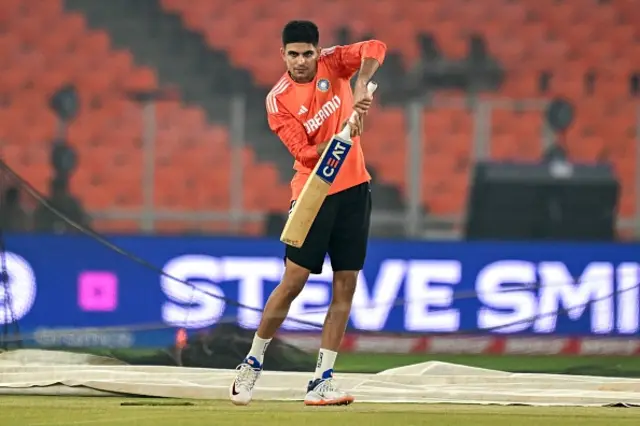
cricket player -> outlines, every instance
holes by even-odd
[[[310,275],[321,273],[325,255],[329,255],[333,271],[333,297],[325,319],[315,373],[308,385],[305,405],[344,405],[352,403],[355,398],[338,388],[333,379],[333,371],[337,353],[346,329],[359,271],[363,268],[367,248],[371,209],[371,178],[366,169],[359,138],[363,128],[363,117],[371,106],[372,98],[367,91],[367,84],[384,60],[387,46],[380,41],[374,40],[323,49],[319,48],[319,31],[314,23],[307,21],[291,21],[283,28],[281,52],[287,71],[266,96],[266,108],[268,123],[271,129],[282,141],[295,159],[294,167],[296,173],[292,180],[291,209],[331,137],[342,129],[354,109],[360,115],[351,129],[353,145],[318,214],[302,247],[297,248],[287,245],[285,251],[285,270],[281,282],[270,296],[249,352],[237,369],[237,375],[230,388],[231,401],[238,405],[246,405],[251,401],[252,391],[261,373],[265,350],[286,317],[291,304],[302,290]],[[353,92],[350,80],[359,71]]]

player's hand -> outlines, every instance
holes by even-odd
[[[350,126],[350,137],[360,136],[363,132],[364,128],[363,123],[364,123],[364,119],[363,115],[359,114],[357,114],[355,119],[353,122],[349,120],[347,120],[343,123],[342,127],[344,127],[348,122]]]
[[[359,115],[365,115],[369,109],[372,103],[372,96],[368,93],[366,81],[357,81],[354,88],[354,110],[358,112]]]

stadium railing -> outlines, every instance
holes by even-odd
[[[425,197],[424,185],[429,182],[422,172],[430,166],[425,163],[425,147],[429,146],[432,135],[429,129],[429,112],[448,110],[465,111],[471,124],[469,146],[468,171],[477,160],[490,158],[499,135],[496,128],[496,116],[502,114],[515,115],[523,113],[538,117],[535,129],[530,123],[525,127],[534,133],[528,135],[526,143],[540,145],[526,154],[542,153],[554,138],[543,119],[548,102],[543,99],[490,99],[447,96],[439,96],[430,99],[416,100],[406,104],[404,108],[406,128],[406,153],[407,157],[404,196],[405,209],[402,215],[379,205],[375,207],[372,220],[374,225],[383,226],[387,225],[404,228],[406,237],[422,239],[435,238],[459,238],[461,227],[465,217],[464,207],[453,213],[443,214],[436,211],[423,212],[423,207],[430,203]],[[89,212],[92,217],[103,222],[116,221],[137,221],[144,232],[154,232],[159,221],[169,222],[173,221],[197,224],[218,221],[228,223],[231,231],[238,231],[243,224],[263,221],[270,209],[244,207],[242,186],[246,176],[253,171],[243,166],[242,152],[246,142],[247,127],[251,125],[247,122],[246,103],[242,95],[227,98],[228,122],[231,150],[229,175],[224,184],[229,186],[230,201],[229,208],[217,210],[201,210],[190,208],[161,208],[154,204],[157,181],[155,176],[158,150],[157,129],[163,124],[158,121],[155,103],[151,101],[140,105],[140,112],[143,122],[142,148],[143,166],[141,185],[143,203],[140,209],[97,209]],[[635,162],[636,175],[634,192],[635,207],[633,215],[621,215],[618,220],[618,229],[640,236],[640,102],[636,110],[635,142],[638,147]],[[515,139],[522,137],[520,133],[507,135]]]

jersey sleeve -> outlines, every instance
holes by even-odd
[[[375,59],[382,65],[385,58],[387,49],[386,44],[378,40],[368,40],[352,44],[335,46],[322,50],[321,55],[325,57],[326,65],[341,76],[347,78],[351,78],[360,68],[361,64],[364,59],[371,58]]]
[[[266,104],[268,125],[272,132],[278,136],[296,160],[306,167],[313,168],[320,157],[317,151],[316,146],[310,143],[303,125],[291,114],[285,109],[276,96],[272,98],[267,98]]]

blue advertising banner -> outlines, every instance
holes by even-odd
[[[617,244],[494,243],[373,241],[370,245],[367,262],[358,284],[349,326],[361,330],[428,333],[481,332],[498,334],[569,335],[638,335],[639,325],[640,246]],[[169,344],[174,328],[200,329],[229,319],[251,329],[257,325],[261,313],[219,300],[216,295],[239,301],[244,305],[261,309],[283,273],[283,246],[279,241],[268,239],[127,236],[110,238],[112,243],[162,269],[170,276],[193,283],[188,285],[165,276],[85,236],[14,235],[7,237],[6,265],[10,274],[9,295],[0,289],[0,324],[17,318],[22,333],[39,333],[41,343],[50,329],[147,325],[167,326],[164,331],[139,334],[112,334],[108,346]],[[312,277],[292,308],[283,330],[307,330],[320,328],[304,323],[321,324],[331,297],[331,268],[327,260],[323,274]],[[92,345],[105,342],[93,335]]]

